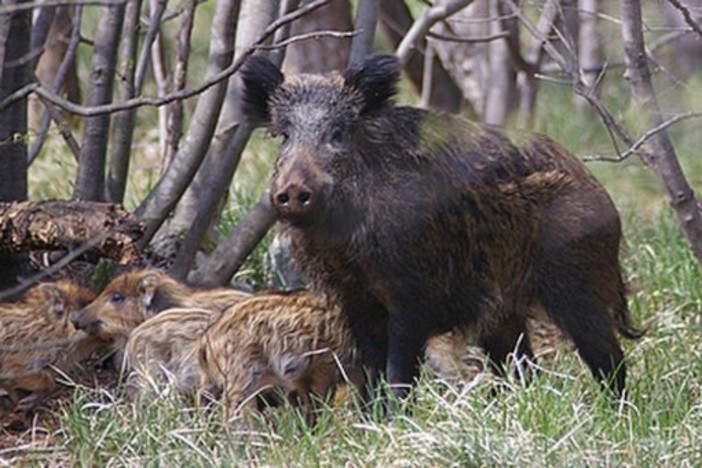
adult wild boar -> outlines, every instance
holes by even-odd
[[[569,336],[596,378],[606,382],[618,396],[625,389],[625,364],[615,331],[632,338],[640,336],[629,315],[618,255],[621,233],[619,214],[607,193],[581,162],[560,145],[545,136],[520,136],[514,141],[504,130],[436,112],[392,105],[401,64],[396,57],[378,55],[354,65],[343,74],[285,76],[264,57],[250,57],[243,70],[245,115],[283,139],[270,186],[270,197],[292,239],[293,256],[312,286],[337,300],[346,314],[366,364],[385,372],[397,395],[403,397],[418,373],[418,360],[429,337],[457,328],[474,334],[494,362],[503,362],[510,353],[532,356],[524,325],[531,310],[544,308],[560,329]]]

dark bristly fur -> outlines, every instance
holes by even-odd
[[[577,159],[556,142],[544,136],[510,135],[501,129],[434,112],[391,104],[400,67],[396,57],[372,57],[342,74],[290,76],[272,90],[270,85],[281,77],[259,59],[246,70],[244,96],[252,119],[269,116],[267,124],[273,134],[284,138],[270,186],[271,199],[291,237],[295,259],[314,289],[322,291],[338,301],[347,317],[366,363],[384,372],[401,397],[417,375],[419,358],[429,337],[457,328],[473,334],[495,363],[502,363],[512,352],[532,356],[529,340],[522,337],[531,311],[542,307],[571,339],[597,379],[605,380],[617,395],[624,391],[626,370],[615,331],[634,338],[642,333],[631,321],[618,256],[621,233],[619,214],[605,190]]]

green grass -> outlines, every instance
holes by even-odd
[[[10,463],[60,463],[85,466],[161,466],[176,463],[181,466],[246,465],[328,466],[347,464],[354,466],[402,465],[420,466],[532,466],[536,465],[567,466],[673,466],[702,463],[702,348],[698,347],[701,324],[702,297],[700,272],[671,214],[664,210],[653,220],[641,217],[633,207],[623,207],[627,239],[622,256],[632,285],[631,308],[638,321],[651,320],[651,331],[639,342],[625,342],[629,372],[629,401],[616,405],[606,398],[569,345],[540,361],[541,371],[528,386],[510,378],[504,389],[493,395],[497,377],[482,373],[470,388],[460,389],[423,376],[405,413],[389,420],[359,409],[350,401],[324,410],[316,427],[308,429],[294,409],[285,406],[243,426],[239,420],[223,425],[219,410],[204,411],[171,394],[148,401],[128,403],[121,392],[79,387],[56,413],[55,425],[45,428],[49,438],[42,438],[40,449],[31,444],[0,452]]]

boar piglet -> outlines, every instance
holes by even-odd
[[[74,328],[69,319],[72,312],[88,304],[95,296],[94,292],[66,280],[60,280],[56,282],[41,283],[31,288],[16,302],[4,303],[0,304],[0,385],[8,394],[15,409],[22,411],[30,410],[43,401],[56,387],[56,369],[64,373],[68,373],[100,346],[100,340]]]

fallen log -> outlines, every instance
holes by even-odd
[[[71,251],[79,249],[89,253],[112,259],[121,264],[132,264],[140,261],[141,255],[134,242],[142,236],[144,228],[134,215],[124,210],[120,205],[107,203],[76,201],[32,201],[24,202],[0,203],[0,254],[8,254],[41,250],[64,250]]]

